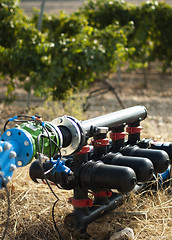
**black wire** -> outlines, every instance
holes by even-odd
[[[53,140],[51,138],[50,140],[49,133],[48,131],[48,137],[44,135],[41,136],[44,138],[48,138],[50,142],[51,141],[56,147],[55,148],[52,156],[50,156],[50,164],[51,162],[51,157],[54,157],[55,153],[56,153],[56,149],[58,149],[59,155],[61,160],[62,157],[60,147],[56,144],[58,143]],[[57,141],[56,135],[56,132],[53,127],[52,129],[51,126],[48,125],[49,130],[52,130],[50,131],[55,133],[55,137]],[[60,187],[57,183],[56,186],[60,189],[62,189],[62,187]],[[42,149],[43,151],[43,138],[42,140]],[[43,132],[43,130],[45,127],[42,129],[42,134]],[[51,144],[50,149],[52,146]],[[40,152],[44,153],[42,151]],[[45,171],[44,174],[45,176]],[[47,130],[47,127],[46,128]]]
[[[56,145],[56,147],[58,150],[60,158],[61,160],[62,157],[60,148],[55,141],[51,139],[51,142]],[[57,184],[54,184],[60,189],[64,189],[61,187]],[[49,138],[47,136],[43,135],[41,136],[44,138]],[[52,168],[50,172],[54,169]],[[53,156],[54,158],[54,154],[53,152]],[[43,138],[42,141],[43,143]],[[54,150],[54,152],[55,152],[55,151]],[[45,175],[45,172],[44,173]],[[54,177],[55,177],[55,176],[54,175]]]
[[[59,154],[59,158],[61,159],[62,157],[60,148],[54,140],[50,139],[51,142],[55,145],[58,150]],[[37,139],[39,140],[37,141],[40,141],[40,137],[44,138],[48,138],[49,140],[48,136],[46,136],[42,134],[40,134]],[[39,145],[38,148],[38,152],[41,152],[40,149]],[[55,155],[51,156],[52,157]]]
[[[56,198],[58,201],[59,199],[55,193],[50,185],[48,180],[45,174],[44,175],[44,171],[42,161],[40,154],[37,154],[40,156],[38,158],[42,173],[48,186],[52,193]]]
[[[64,240],[63,239],[59,230],[56,224],[54,216],[54,208],[56,204],[59,200],[59,199],[55,193],[50,185],[46,176],[44,173],[43,165],[42,160],[40,154],[41,153],[37,153],[39,154],[39,162],[41,169],[42,172],[44,176],[46,182],[53,195],[56,197],[56,200],[53,205],[52,210],[52,214],[53,222],[55,229],[57,232],[60,240]],[[37,144],[38,143],[39,146],[40,134],[39,136]],[[47,137],[47,136],[42,135],[42,136]],[[38,148],[39,150],[39,147]]]
[[[56,224],[55,218],[54,211],[55,206],[58,201],[59,200],[56,200],[53,205],[52,210],[52,216],[54,227],[57,232],[60,239],[60,240],[64,240]]]
[[[26,118],[32,119],[32,116],[24,115],[17,115],[17,118],[23,118],[21,117]],[[4,133],[6,131],[6,127],[7,125],[10,121],[9,118],[4,125]],[[15,119],[14,122],[27,122],[27,120],[19,120]]]
[[[21,117],[28,118],[32,119],[32,116],[26,115],[17,115],[17,117]]]
[[[59,152],[60,152],[59,148],[60,149],[58,145],[57,144],[57,136],[55,136],[59,134],[57,132],[52,125],[47,125],[46,128],[50,130],[51,130],[52,134],[53,132],[55,137],[54,141],[56,141],[56,146],[52,155],[53,157],[55,155],[56,151],[57,147]]]
[[[46,132],[49,140],[49,151],[50,151],[49,153],[50,163],[51,161],[52,154],[51,149],[52,149],[51,140],[49,133],[46,127],[43,126],[43,128]]]
[[[39,135],[37,139],[38,150],[39,158],[39,163],[41,167],[41,170],[45,179],[46,182],[53,195],[56,197],[56,200],[53,205],[52,210],[52,216],[54,227],[58,234],[58,236],[60,240],[64,240],[56,224],[54,214],[54,209],[56,204],[59,200],[59,199],[51,187],[45,174],[43,167],[43,165],[40,153],[44,154],[43,153],[43,138],[47,138],[49,139],[49,143],[50,153],[49,152],[50,162],[51,162],[52,153],[51,148],[52,148],[52,144],[51,143],[55,144],[56,148],[58,148],[58,149],[60,156],[60,160],[61,158],[61,153],[60,148],[55,141],[51,139],[48,131],[46,127],[44,127],[42,128],[46,131],[47,135],[47,136],[43,134],[43,130],[42,129],[42,134]],[[42,137],[42,141],[41,152],[40,151],[40,140]],[[57,183],[56,186],[58,187]]]
[[[40,146],[39,148],[40,142],[40,137],[47,137],[47,136],[40,134],[37,139],[38,151],[38,158],[41,169],[42,172],[46,182],[51,191],[58,201],[59,199],[51,187],[45,174],[44,173],[43,165],[40,153]]]
[[[3,128],[4,132],[6,131],[6,127],[7,125],[10,121],[8,119],[4,125],[4,130]]]
[[[1,238],[1,240],[4,240],[6,235],[9,224],[10,212],[10,201],[9,192],[6,184],[4,179],[2,175],[0,173],[1,180],[2,178],[2,183],[5,188],[6,192],[7,200],[8,204],[7,213],[7,218],[5,228],[3,234]]]
[[[27,120],[22,120],[18,119],[20,120],[16,119],[17,120],[12,121],[16,123],[17,122],[21,123],[28,122]]]

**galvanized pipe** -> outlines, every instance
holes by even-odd
[[[130,124],[135,122],[144,120],[145,119],[147,115],[147,111],[145,107],[141,105],[137,105],[139,106],[136,106],[128,108],[111,113],[97,117],[87,120],[86,120],[82,122],[82,126],[86,135],[91,137],[92,135],[92,130],[90,130],[94,127],[108,127],[110,131],[111,129],[119,126],[126,123],[126,124]]]

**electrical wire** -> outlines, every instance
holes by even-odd
[[[44,138],[48,138],[49,142],[49,157],[51,162],[52,154],[51,148],[52,150],[52,144],[50,143],[53,143],[58,149],[60,156],[60,160],[61,158],[61,152],[59,147],[55,141],[51,139],[48,131],[46,127],[45,126],[41,126],[43,127],[42,134],[39,135],[37,139],[38,156],[38,158],[41,169],[42,172],[46,182],[53,195],[56,197],[56,201],[54,203],[52,209],[52,216],[54,227],[57,232],[58,236],[60,240],[63,240],[63,238],[59,230],[55,221],[54,210],[56,204],[59,200],[58,196],[56,195],[51,186],[49,183],[48,178],[47,180],[46,173],[44,172],[43,165],[41,155],[44,152],[43,149],[44,146],[43,141]],[[43,134],[43,131],[44,129],[47,134],[47,136]],[[41,151],[40,148],[40,141],[42,137],[41,146]],[[50,170],[53,170],[53,166],[52,169]]]
[[[47,138],[48,137],[42,134],[40,134],[37,139],[38,156],[39,163],[41,168],[42,173],[49,188],[53,194],[56,198],[58,201],[59,199],[55,193],[50,185],[46,176],[44,172],[43,166],[42,159],[41,155],[43,154],[43,150],[42,148],[40,152],[40,141],[41,137],[45,138],[43,137]],[[51,154],[50,157],[51,159]],[[51,142],[51,139],[50,140]]]
[[[47,178],[44,172],[42,161],[41,157],[39,157],[39,163],[41,167],[42,172],[44,176],[46,182],[53,195],[56,197],[56,200],[53,205],[52,210],[52,216],[54,227],[58,234],[58,236],[60,240],[64,240],[63,237],[62,237],[60,232],[56,224],[54,214],[54,209],[56,204],[59,200],[59,199],[53,190],[50,184],[49,183]]]
[[[56,200],[53,205],[52,210],[52,216],[54,227],[57,232],[60,239],[60,240],[64,240],[56,224],[54,212],[55,206],[58,201],[59,200]]]
[[[49,140],[55,145],[58,150],[59,153],[59,157],[61,160],[62,156],[61,151],[59,145],[58,147],[57,143],[52,139]],[[46,138],[50,139],[48,137],[42,134],[40,134],[37,139],[37,141],[41,142],[40,141],[41,136],[42,138]],[[41,148],[41,152],[40,150],[40,146],[36,146],[38,147],[38,152],[40,152],[43,154],[42,150]],[[54,157],[54,155],[50,156],[48,157]]]
[[[6,131],[6,127],[7,125],[10,121],[8,119],[4,125],[4,130],[3,128],[4,132]]]
[[[50,129],[54,134],[55,137],[54,142],[54,143],[56,146],[52,155],[54,156],[57,150],[57,148],[59,153],[62,152],[58,149],[60,149],[58,145],[57,144],[57,136],[58,134],[54,128],[50,125],[51,126],[47,126],[47,130],[49,127]]]
[[[38,158],[42,173],[49,188],[57,200],[59,200],[58,196],[56,195],[51,186],[44,172],[42,161],[41,155],[38,153]]]
[[[16,122],[21,122],[19,123],[24,122],[28,122],[28,120],[24,119],[26,120],[20,120],[17,118],[27,118],[31,120],[32,119],[34,118],[32,116],[24,115],[18,115],[12,118],[9,118],[4,125],[4,129],[3,129],[5,133],[6,129],[6,125],[7,126],[9,122],[13,121]]]
[[[48,131],[46,127],[44,126],[42,126],[43,128],[46,132],[48,137],[49,143],[49,155],[50,161],[51,163],[52,152],[52,148],[51,139]],[[44,136],[44,135],[43,134],[43,136]]]
[[[7,218],[4,231],[2,235],[1,240],[4,240],[6,235],[9,224],[10,212],[10,201],[9,192],[5,181],[2,175],[0,173],[0,177],[2,180],[2,185],[4,186],[6,193],[8,205],[7,210]]]

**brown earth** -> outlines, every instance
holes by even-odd
[[[85,0],[67,0],[61,1],[63,0],[57,0],[51,1],[47,0],[49,1],[45,1],[45,7],[44,9],[46,13],[53,14],[57,14],[62,10],[69,14],[77,10],[78,8],[83,6],[87,1]],[[23,2],[22,0],[20,5],[24,10],[24,11],[27,15],[31,16],[33,12],[33,8],[40,9],[41,5],[41,1],[36,0],[36,1],[31,0],[31,1],[24,0]],[[138,5],[146,1],[142,0],[129,0],[125,2],[127,2]],[[170,0],[166,0],[165,2],[169,4],[172,4],[172,1]],[[160,0],[156,1],[159,2],[160,2]]]
[[[49,14],[57,14],[61,11],[65,11],[68,15],[69,14],[75,11],[80,7],[83,5],[83,1],[75,0],[70,0],[68,1],[45,1],[45,4],[44,11]],[[22,9],[23,7],[24,12],[29,16],[31,16],[34,8],[39,9],[40,9],[41,5],[41,1],[24,1],[23,3],[22,1],[20,5]]]
[[[148,72],[148,89],[143,88],[143,76],[141,72],[128,73],[123,71],[121,75],[122,80],[119,83],[117,79],[117,74],[113,74],[110,79],[110,83],[113,85],[121,99],[125,107],[129,107],[140,104],[145,106],[148,111],[148,118],[144,122],[145,127],[144,134],[148,131],[153,131],[151,135],[157,139],[164,138],[165,141],[172,139],[171,127],[172,113],[172,75],[161,74],[154,68]],[[88,108],[82,117],[80,114],[80,119],[90,118],[122,109],[113,92],[109,91],[106,85],[100,81],[98,81],[90,85],[90,89],[83,92],[79,95],[74,96],[74,99],[80,97],[82,98],[80,112],[83,102]],[[46,110],[46,104],[43,105],[44,100],[36,97],[32,95],[32,100],[30,108],[27,110],[27,93],[23,89],[17,88],[14,93],[16,96],[16,100],[10,104],[4,102],[6,87],[5,83],[1,82],[0,88],[1,92],[0,99],[0,112],[1,116],[0,123],[0,130],[2,131],[3,126],[7,118],[17,114],[27,112],[32,108],[32,113],[41,111],[38,106],[44,106]],[[49,115],[44,112],[45,116],[49,120],[64,114],[71,114],[70,110],[64,109],[56,103],[57,110],[53,109]],[[73,108],[77,108],[79,104],[77,101],[72,103],[74,104]],[[48,105],[49,111],[51,108],[51,101]],[[77,115],[76,111],[72,114]],[[54,108],[54,104],[52,104],[52,108]]]

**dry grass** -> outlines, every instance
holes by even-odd
[[[128,202],[127,202],[122,206],[103,218],[98,222],[98,221],[88,228],[94,229],[94,236],[96,240],[96,236],[102,236],[97,239],[108,239],[109,235],[113,232],[122,228],[130,227],[134,230],[135,234],[135,239],[149,239],[154,240],[161,239],[165,239],[167,240],[172,239],[172,231],[171,233],[172,225],[172,200],[170,195],[168,195],[167,191],[162,192],[160,191],[155,194],[147,193],[136,195],[131,196]]]
[[[125,204],[89,225],[88,232],[91,236],[90,240],[97,239],[102,240],[109,239],[110,235],[115,231],[125,227],[131,227],[134,231],[135,235],[135,239],[148,239],[152,240],[159,239],[159,240],[164,239],[168,240],[172,239],[172,195],[168,193],[168,189],[164,191],[159,191],[153,194],[152,192],[148,191],[138,195],[133,194]],[[37,239],[41,240],[46,239],[58,239],[57,234],[53,226],[51,213],[53,202],[54,204],[55,199],[46,185],[41,185],[31,182],[28,175],[28,166],[24,169],[18,169],[13,177],[13,181],[9,184],[8,188],[10,192],[11,210],[10,223],[8,229],[7,239],[19,239],[21,240],[28,239],[26,240]],[[65,229],[63,225],[63,221],[67,213],[71,212],[72,208],[68,203],[68,197],[72,196],[72,191],[59,190],[55,187],[54,189],[60,199],[55,208],[56,220],[61,233],[65,239],[78,239]],[[6,219],[6,211],[7,205],[4,192],[1,191],[0,199],[1,197],[0,228],[2,232],[4,223]]]

